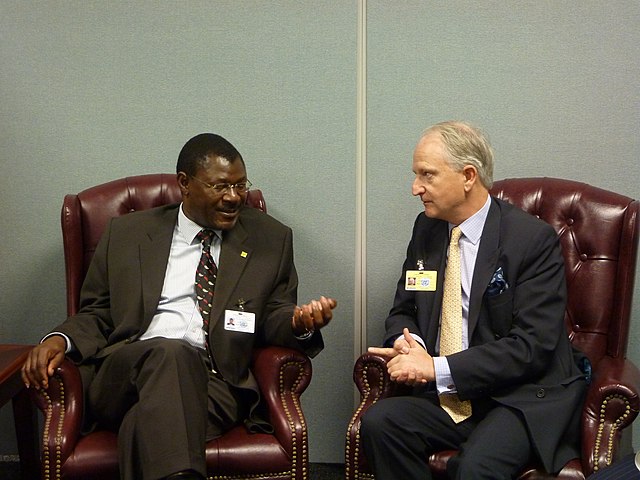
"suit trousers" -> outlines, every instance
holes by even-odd
[[[206,477],[205,440],[218,435],[238,422],[238,408],[236,399],[227,384],[210,373],[206,352],[181,340],[154,338],[127,344],[110,354],[103,362],[89,388],[88,400],[91,413],[100,426],[118,431],[118,447],[121,478],[128,480],[140,479],[155,480],[183,470],[194,470]]]
[[[526,426],[518,412],[495,403],[489,408],[484,406],[463,422],[456,424],[440,406],[435,392],[431,391],[412,396],[393,397],[380,400],[369,409],[362,419],[361,436],[366,457],[374,472],[376,480],[389,480],[401,478],[414,479],[432,479],[427,460],[431,454],[440,450],[459,449],[459,454],[451,458],[447,465],[447,473],[450,479],[472,480],[479,479],[511,479],[530,458],[531,444]]]
[[[607,467],[602,469],[588,477],[588,480],[640,480],[640,467],[636,466],[640,463],[640,451],[639,453],[628,455]]]

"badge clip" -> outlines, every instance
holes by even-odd
[[[239,309],[237,310],[243,311],[245,310],[245,306],[246,302],[242,297],[240,298],[239,298],[236,304],[236,307]]]

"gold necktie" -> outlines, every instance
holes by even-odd
[[[440,339],[440,356],[446,356],[462,351],[462,304],[460,258],[459,239],[461,235],[460,227],[454,227],[451,232],[448,258],[445,272]],[[439,396],[441,406],[457,424],[471,415],[471,401],[460,401],[456,394],[444,394]]]

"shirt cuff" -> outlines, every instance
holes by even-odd
[[[304,341],[308,340],[312,337],[315,332],[314,330],[309,330],[307,331],[301,335],[295,335],[294,333],[295,338],[300,341]]]
[[[450,368],[446,357],[441,356],[439,357],[433,357],[436,381],[436,385],[438,394],[448,394],[457,393],[457,390],[451,374]]]
[[[410,333],[411,336],[426,350],[427,350],[424,342],[422,338],[416,334]],[[399,335],[396,339],[397,340],[401,338],[404,338],[403,335]]]
[[[71,352],[73,347],[72,348],[72,343],[69,337],[66,335],[60,332],[53,332],[46,335],[41,339],[40,343],[44,342],[47,339],[53,336],[59,336],[63,337],[66,343],[65,351],[65,355]]]

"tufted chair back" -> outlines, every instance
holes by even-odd
[[[68,316],[77,312],[81,286],[95,250],[109,219],[135,211],[143,210],[182,201],[175,174],[148,174],[123,178],[89,188],[77,194],[69,194],[65,196],[61,215],[67,288],[67,306]],[[265,212],[267,211],[264,199],[260,190],[251,190],[247,196],[246,203]]]
[[[638,215],[640,203],[636,200],[579,182],[550,178],[520,178],[497,181],[492,189],[492,194],[513,204],[545,221],[554,227],[559,236],[564,256],[568,293],[568,303],[565,316],[566,326],[573,344],[587,355],[593,364],[597,364],[605,355],[616,358],[626,356],[638,244]]]

